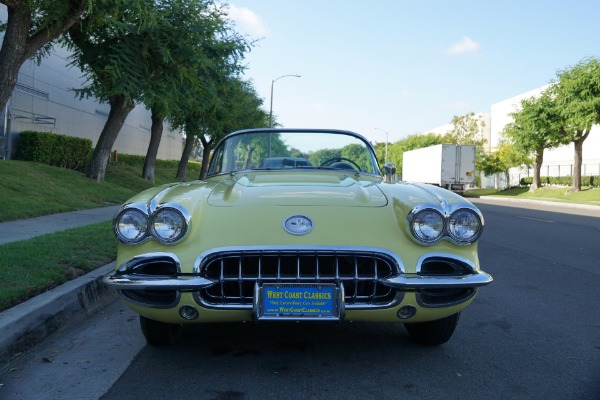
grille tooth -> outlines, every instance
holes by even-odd
[[[361,251],[363,252],[319,250],[284,250],[280,251],[252,250],[228,251],[212,253],[205,258],[199,268],[201,276],[213,280],[218,280],[217,284],[199,291],[196,295],[201,304],[211,307],[220,307],[236,309],[252,307],[255,284],[270,283],[333,283],[344,286],[346,308],[383,308],[395,303],[399,297],[397,291],[379,283],[380,279],[396,276],[399,272],[399,267],[393,258],[384,253]]]

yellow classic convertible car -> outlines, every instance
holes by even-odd
[[[119,241],[116,269],[103,280],[117,290],[125,304],[140,314],[141,330],[150,344],[160,346],[174,343],[185,324],[194,323],[249,321],[272,324],[281,321],[318,321],[329,322],[358,321],[403,323],[409,335],[419,344],[438,345],[449,340],[456,328],[461,311],[473,300],[479,289],[493,280],[480,269],[476,244],[485,225],[480,210],[459,195],[432,185],[393,182],[394,164],[386,163],[381,173],[372,146],[364,137],[349,131],[304,129],[255,129],[235,132],[225,137],[215,148],[205,180],[156,187],[138,194],[121,207],[114,217],[114,231]]]

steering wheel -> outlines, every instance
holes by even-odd
[[[358,171],[362,171],[357,163],[350,159],[343,157],[333,157],[324,161],[319,165],[322,166],[330,166],[336,168],[335,163],[340,163],[348,165],[346,162],[351,164],[349,166]],[[342,169],[348,169],[341,166],[340,167],[336,167]]]

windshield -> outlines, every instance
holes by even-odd
[[[379,174],[376,160],[371,147],[361,136],[346,131],[282,130],[268,130],[241,131],[230,135],[220,143],[214,153],[208,173],[210,175],[246,170],[324,169],[343,170],[373,174]]]

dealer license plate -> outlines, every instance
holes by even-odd
[[[258,305],[257,315],[259,319],[292,319],[296,320],[309,319],[317,319],[340,320],[339,288],[333,284],[270,284],[266,283],[258,288],[257,307]]]

